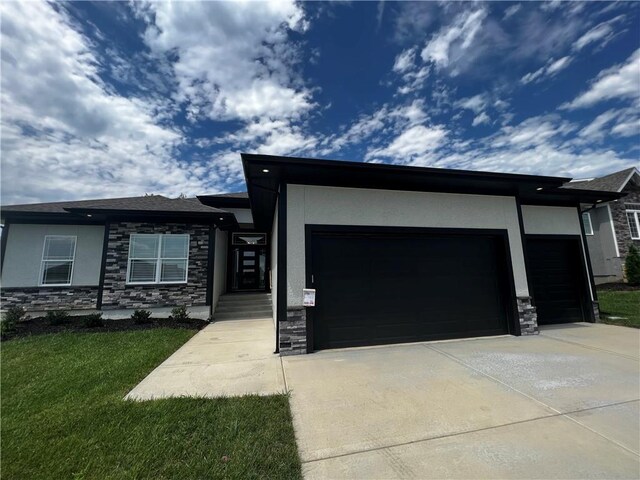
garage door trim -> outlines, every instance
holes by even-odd
[[[511,254],[508,231],[504,229],[445,228],[429,227],[364,226],[350,225],[305,224],[305,288],[313,288],[312,275],[312,240],[314,234],[334,234],[338,235],[351,234],[367,236],[379,234],[418,235],[432,236],[436,235],[447,236],[482,236],[496,238],[501,241],[500,245],[504,249],[505,271],[507,289],[504,293],[504,297],[509,303],[506,313],[509,334],[517,336],[521,335]],[[314,335],[313,331],[314,319],[314,307],[307,307],[306,312],[307,353],[312,353],[314,349]]]
[[[577,243],[580,260],[580,274],[582,277],[582,287],[584,292],[583,305],[583,310],[586,314],[584,320],[592,323],[596,322],[591,299],[591,291],[592,287],[585,262],[585,248],[581,234],[525,234],[525,249],[528,249],[528,240],[570,240]],[[529,286],[533,305],[535,306],[536,299],[533,293],[533,286],[531,283]]]

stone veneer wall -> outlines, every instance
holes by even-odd
[[[626,209],[637,209],[640,204],[640,187],[630,184],[622,191],[628,195],[615,202],[610,203],[612,217],[616,234],[620,256],[623,264],[630,245],[633,244],[640,249],[640,240],[632,240],[628,222],[626,215]]]
[[[205,225],[162,223],[119,222],[110,224],[104,282],[102,308],[106,310],[111,309],[166,307],[181,305],[189,307],[206,305],[208,247],[209,243],[209,226]],[[167,284],[127,285],[126,280],[130,235],[135,233],[148,234],[190,234],[188,277],[186,284]]]
[[[539,333],[539,329],[537,321],[537,314],[535,306],[532,305],[531,301],[531,297],[525,296],[527,297],[517,297],[517,304],[519,320],[522,335],[534,335]]]
[[[74,286],[70,287],[27,287],[1,288],[0,301],[4,310],[15,306],[20,306],[29,311],[58,310],[76,310],[93,309],[97,308],[98,286]]]
[[[279,352],[281,356],[301,354],[307,354],[306,308],[288,308],[285,321],[279,321]]]

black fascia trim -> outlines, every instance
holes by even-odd
[[[286,321],[287,309],[288,302],[287,299],[287,183],[281,183],[278,195],[278,226],[277,224],[278,240],[277,248],[278,256],[277,260],[278,272],[277,280],[276,329],[276,346],[275,353],[279,353],[279,326],[281,321]]]
[[[244,198],[224,197],[202,195],[195,197],[202,203],[207,206],[215,207],[230,208],[239,208],[250,209],[250,202],[248,197]]]
[[[511,335],[520,336],[521,332],[518,313],[514,274],[510,247],[508,230],[504,229],[443,228],[431,227],[404,227],[382,226],[337,225],[305,224],[305,283],[309,288],[313,288],[312,277],[312,239],[314,234],[329,234],[334,233],[341,236],[347,234],[364,235],[386,234],[411,235],[450,235],[490,237],[498,240],[502,240],[501,245],[504,249],[505,271],[503,272],[506,277],[507,284],[504,293],[508,303],[505,307],[508,331]],[[306,310],[307,324],[307,342],[313,341],[313,308]],[[307,343],[307,352],[311,353],[313,349],[313,343]]]
[[[589,294],[590,289],[589,288],[590,283],[589,274],[584,260],[585,256],[585,252],[583,248],[581,240],[582,236],[579,234],[526,234],[527,240],[545,239],[552,240],[556,239],[565,240],[571,240],[575,242],[579,248],[579,254],[582,255],[580,263],[581,266],[582,282],[585,295],[585,302],[582,306],[586,313],[585,320],[595,324],[595,318],[591,302],[592,300]]]
[[[582,220],[582,213],[581,208],[579,203],[576,206],[577,209],[578,219],[580,225],[582,244],[583,263],[586,262],[587,272],[591,288],[592,296],[592,301],[598,302],[598,298],[589,251],[588,248],[588,244],[584,227]],[[595,323],[595,316],[592,312],[593,308],[590,309],[592,320]]]
[[[104,227],[103,246],[101,261],[100,274],[98,287],[97,302],[96,307],[99,311],[102,307],[104,285],[106,269],[106,264],[108,248],[110,228],[110,224],[111,223],[107,222]]]
[[[8,238],[11,222],[6,221],[3,226],[0,241],[0,275],[4,264],[5,257]]]
[[[105,225],[105,218],[88,218],[85,216],[81,216],[70,214],[51,214],[31,212],[27,214],[22,213],[18,214],[12,213],[7,213],[3,212],[2,216],[6,218],[6,222],[17,224],[44,224],[67,225]]]
[[[205,306],[207,304],[210,308],[210,318],[213,314],[213,299],[214,277],[215,259],[216,231],[216,227],[210,225],[209,230],[208,252],[207,261],[207,285]]]

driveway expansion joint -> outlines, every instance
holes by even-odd
[[[640,398],[604,405],[576,410],[564,413],[559,413],[543,416],[486,427],[464,431],[432,436],[399,443],[373,447],[345,453],[325,456],[308,460],[302,460],[301,464],[307,464],[319,462],[330,459],[340,458],[393,448],[432,441],[447,438],[456,437],[479,432],[493,430],[515,425],[530,423],[542,420],[565,417],[572,421],[620,447],[640,458],[640,454],[631,450],[616,442],[567,416],[573,414],[636,402],[640,400]]]
[[[543,331],[539,334],[545,338],[551,339],[556,341],[573,345],[602,352],[610,354],[615,355],[628,359],[633,360],[637,362],[640,358],[606,349],[598,347],[587,345],[574,341],[564,339],[560,339],[546,334]]]

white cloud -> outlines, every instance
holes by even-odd
[[[521,8],[521,4],[518,3],[511,6],[506,9],[502,20],[506,20],[516,14]]]
[[[464,54],[473,44],[476,36],[480,30],[483,22],[487,15],[486,9],[480,9],[473,11],[466,11],[456,16],[451,24],[440,29],[440,31],[433,35],[422,50],[421,55],[424,62],[432,62],[439,68],[444,68],[449,66],[455,60]]]
[[[415,125],[406,130],[394,139],[390,144],[383,148],[369,149],[364,158],[368,160],[377,159],[383,157],[390,158],[397,163],[408,163],[416,157],[437,150],[442,144],[447,134],[446,129],[440,125],[429,127],[422,125]]]
[[[415,54],[415,48],[411,48],[406,50],[402,52],[396,57],[393,68],[393,71],[397,73],[403,73],[413,68],[414,64]]]
[[[299,59],[298,49],[288,41],[288,30],[304,30],[307,26],[302,8],[293,1],[274,1],[260,2],[206,2],[196,3],[176,1],[145,3],[141,8],[143,14],[153,13],[154,23],[147,28],[144,39],[155,55],[177,57],[172,66],[179,87],[176,99],[187,104],[191,119],[206,117],[216,120],[240,120],[247,121],[263,116],[274,118],[298,118],[313,107],[312,92],[304,86],[301,78],[293,70]]]
[[[587,126],[581,130],[578,134],[581,137],[589,140],[590,141],[595,141],[602,140],[606,133],[603,129],[619,116],[619,112],[615,110],[609,110],[599,115]]]
[[[547,77],[551,77],[567,67],[572,61],[572,56],[565,56],[557,60],[550,59],[546,65],[535,71],[524,75],[521,79],[521,83],[526,84],[536,81],[540,81]]]
[[[460,108],[462,108],[470,110],[477,114],[481,112],[486,108],[488,101],[487,94],[478,94],[471,97],[464,98],[457,101],[455,105]]]
[[[132,195],[152,192],[170,195],[199,192],[216,180],[215,174],[202,171],[196,161],[192,168],[173,157],[175,150],[184,140],[181,131],[161,123],[168,106],[165,98],[151,96],[139,97],[124,97],[113,92],[99,77],[100,62],[91,49],[91,44],[74,26],[62,7],[40,2],[5,2],[1,5],[2,63],[2,194],[4,203]]]
[[[626,62],[601,72],[593,82],[588,90],[578,96],[571,102],[564,105],[560,108],[573,109],[588,107],[600,102],[612,99],[633,99],[637,100],[640,96],[640,48],[630,56]]]
[[[481,112],[480,114],[475,117],[472,123],[472,126],[476,126],[484,124],[489,124],[491,120],[491,118],[485,113],[487,112]]]
[[[579,50],[592,43],[599,42],[602,47],[611,40],[615,34],[614,28],[614,24],[620,22],[625,18],[624,15],[620,15],[608,21],[600,23],[581,36],[573,45],[574,50]]]

